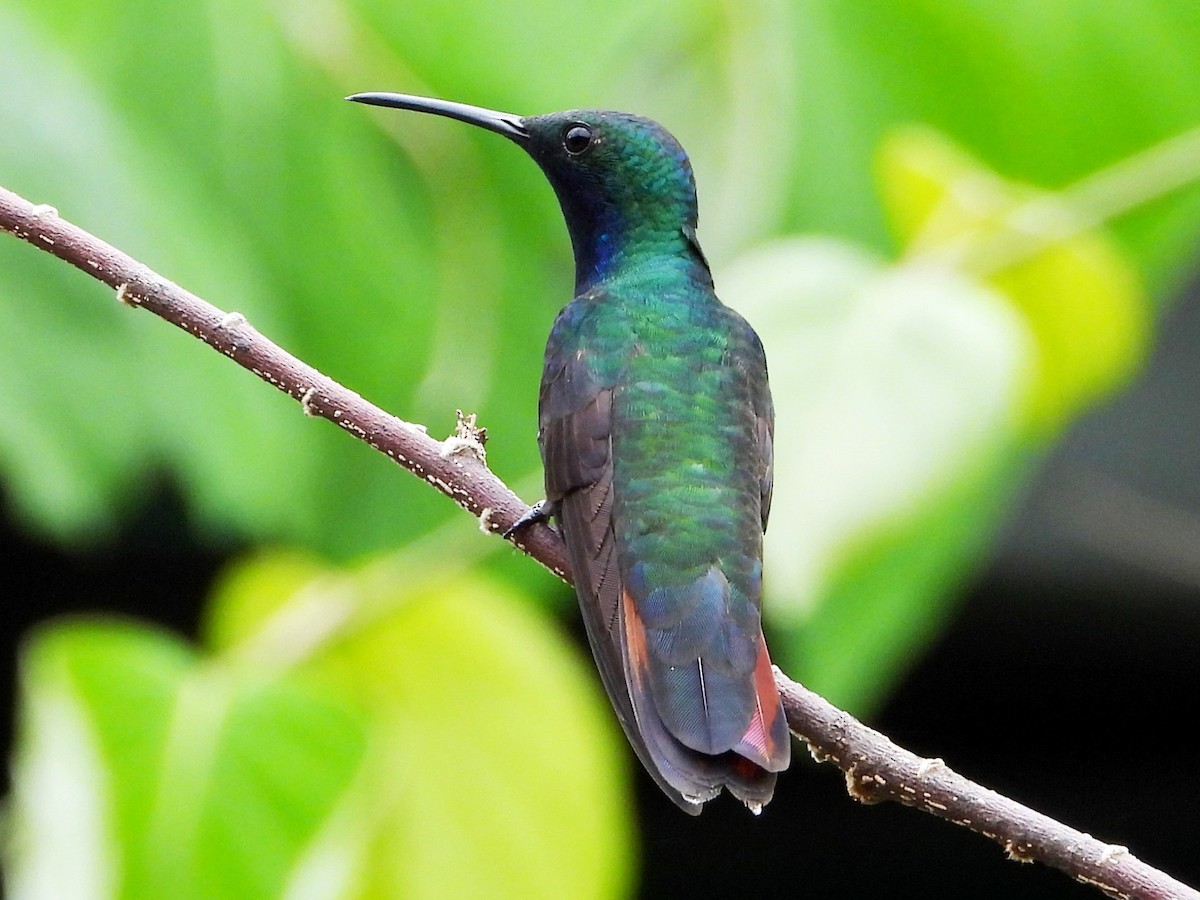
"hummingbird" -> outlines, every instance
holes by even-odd
[[[772,797],[777,775],[790,763],[790,739],[761,626],[762,548],[772,494],[774,420],[764,349],[752,326],[716,297],[710,268],[697,240],[698,201],[690,161],[675,137],[653,120],[617,111],[576,110],[524,117],[440,99],[374,92],[351,95],[351,101],[449,117],[503,135],[524,149],[541,168],[557,196],[571,238],[575,264],[575,298],[558,313],[547,342],[539,392],[538,441],[544,468],[545,498],[507,532],[553,518],[565,542],[589,643],[605,689],[627,738],[651,777],[680,808],[694,815],[725,788],[757,814]]]

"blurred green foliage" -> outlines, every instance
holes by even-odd
[[[664,121],[691,152],[700,188],[702,238],[721,290],[764,334],[778,409],[776,500],[768,540],[768,616],[774,653],[792,675],[856,710],[873,703],[934,632],[1028,467],[1074,417],[1133,377],[1150,344],[1157,309],[1181,278],[1200,231],[1200,192],[1181,186],[1199,171],[1200,6],[1192,0],[796,0],[792,2],[408,4],[370,0],[200,0],[171,7],[145,0],[0,0],[2,183],[86,227],[222,308],[238,310],[285,347],[388,410],[446,433],[457,407],[477,412],[492,435],[488,460],[504,479],[536,494],[535,392],[545,334],[572,285],[568,242],[550,191],[533,165],[507,143],[455,123],[350,106],[341,96],[370,89],[426,93],[528,114],[576,106],[628,108]],[[28,896],[48,895],[66,846],[102,895],[146,896],[162,864],[207,896],[298,896],[325,877],[354,896],[443,895],[492,877],[497,895],[553,895],[586,882],[601,896],[626,888],[632,852],[608,713],[528,603],[552,583],[530,564],[472,572],[486,554],[512,559],[426,486],[161,322],[102,300],[84,277],[14,241],[0,241],[0,476],[16,516],[66,545],[103,541],[162,473],[179,486],[198,530],[215,538],[295,546],[348,569],[285,553],[246,563],[213,601],[209,643],[195,648],[143,627],[101,622],[48,627],[29,641],[10,862]],[[70,833],[52,785],[87,800]],[[1179,134],[1171,155],[1139,155]],[[272,837],[244,857],[249,832]]]
[[[22,737],[9,825],[9,885],[15,897],[384,898],[614,896],[627,887],[633,853],[618,739],[590,672],[556,632],[500,583],[477,577],[447,582],[434,575],[404,586],[391,564],[340,574],[296,554],[272,553],[231,571],[214,598],[206,644],[196,649],[167,634],[129,623],[76,621],[56,624],[34,636],[23,659]]]

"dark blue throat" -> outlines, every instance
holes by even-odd
[[[576,266],[576,296],[605,281],[640,265],[651,264],[664,270],[677,268],[683,276],[703,284],[712,285],[707,264],[694,241],[688,237],[683,225],[674,226],[635,220],[626,213],[601,203],[583,204],[577,197],[569,204],[563,204],[569,232],[571,236]]]
[[[599,282],[612,275],[629,255],[631,239],[628,224],[616,209],[596,204],[590,209],[564,211],[571,237],[576,267],[576,295],[581,294]]]

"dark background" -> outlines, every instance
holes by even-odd
[[[869,723],[912,751],[941,758],[961,773],[1102,840],[1127,845],[1133,854],[1191,884],[1199,884],[1200,745],[1194,736],[1200,679],[1200,362],[1200,291],[1196,285],[1170,309],[1147,372],[1131,390],[1078,423],[1052,454],[1016,505],[992,557],[968,586],[955,620]],[[962,897],[1085,898],[1101,894],[1043,866],[1009,863],[997,844],[929,816],[891,804],[867,807],[848,799],[839,770],[815,764],[799,746],[792,771],[781,779],[776,799],[758,820],[724,797],[696,820],[681,814],[639,773],[644,896]],[[169,484],[164,483],[109,549],[75,557],[20,533],[7,516],[0,523],[0,560],[7,597],[3,646],[5,748],[11,748],[13,686],[20,638],[42,618],[96,609],[137,615],[192,635],[210,580],[236,548],[201,545],[192,536]]]

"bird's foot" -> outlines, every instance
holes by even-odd
[[[545,522],[557,514],[557,506],[547,500],[541,500],[532,506],[511,526],[503,532],[502,537],[507,539],[520,530],[536,523]]]

